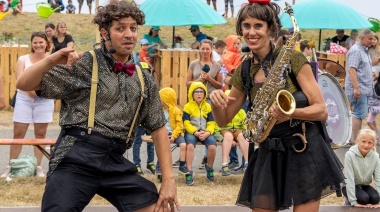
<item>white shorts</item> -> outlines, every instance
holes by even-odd
[[[53,117],[54,105],[54,99],[46,99],[38,97],[32,98],[27,95],[21,91],[18,91],[16,98],[16,102],[14,110],[13,119],[14,122],[23,123],[48,123],[52,122]]]

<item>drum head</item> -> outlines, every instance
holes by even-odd
[[[349,102],[342,88],[339,83],[331,74],[327,73],[320,74],[318,79],[318,83],[323,95],[328,111],[327,130],[330,137],[334,143],[342,145],[351,139],[352,126],[351,111],[349,106]]]

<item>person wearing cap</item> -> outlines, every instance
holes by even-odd
[[[207,38],[206,34],[205,34],[201,32],[200,31],[199,26],[197,25],[191,25],[191,27],[189,29],[194,37],[196,38],[196,40],[192,45],[191,43],[191,48],[194,49],[198,49],[201,41],[204,39],[208,39]]]
[[[147,40],[149,44],[148,52],[151,56],[152,55],[156,54],[156,51],[157,47],[163,48],[167,48],[167,46],[168,45],[164,44],[159,35],[160,27],[161,26],[152,26],[148,34],[144,34],[143,38]]]
[[[141,63],[142,62],[144,62],[148,64],[151,71],[153,71],[153,68],[150,55],[148,52],[149,44],[148,40],[143,38],[143,39],[140,40],[141,49],[139,53]]]

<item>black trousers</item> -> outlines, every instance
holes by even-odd
[[[44,194],[42,202],[42,211],[82,211],[91,200],[95,194],[102,196],[118,209],[118,211],[134,211],[151,205],[156,203],[158,199],[157,189],[153,183],[136,174],[137,170],[133,163],[124,158],[123,154],[126,150],[126,142],[111,139],[95,132],[88,134],[86,130],[76,129],[63,130],[60,135],[49,163],[49,170]]]
[[[378,204],[380,200],[379,194],[378,193],[372,186],[368,185],[362,185],[360,186],[355,186],[355,193],[357,200],[358,203],[363,205],[370,204]],[[342,190],[344,196],[347,197],[347,194],[346,187],[343,187]]]

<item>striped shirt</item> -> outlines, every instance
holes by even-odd
[[[360,92],[361,95],[372,96],[373,92],[373,80],[371,71],[372,67],[371,64],[371,60],[368,53],[367,47],[360,44],[360,42],[356,42],[350,49],[347,54],[346,65],[345,89],[346,96],[352,96],[354,92],[353,85],[350,78],[349,73],[349,68],[355,68]]]

